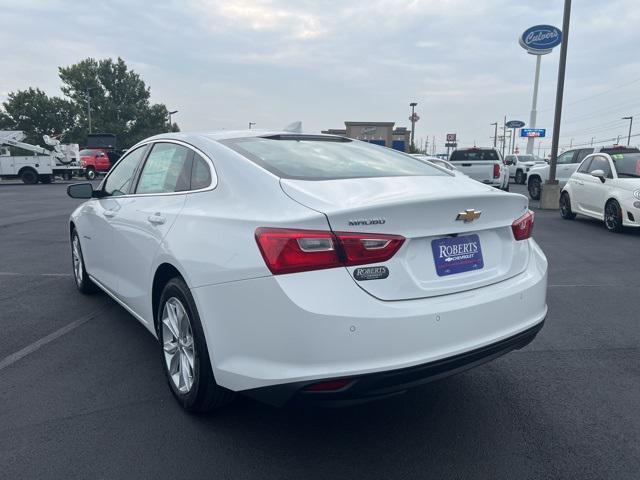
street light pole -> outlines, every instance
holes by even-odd
[[[628,146],[630,145],[630,141],[631,135],[632,130],[633,116],[629,116],[625,117],[622,117],[623,120],[630,120],[627,145]]]
[[[495,127],[494,132],[494,138],[493,136],[494,142],[494,148],[496,148],[497,144],[497,134],[498,122],[494,122],[494,123],[489,124]]]
[[[172,115],[178,113],[178,111],[176,110],[174,111],[168,111],[169,125],[169,131],[171,131],[172,127]]]
[[[410,105],[412,109],[411,120],[411,126],[412,124],[411,133],[411,152],[415,151],[415,146],[414,142],[415,136],[415,106],[417,106],[417,102],[411,102]]]

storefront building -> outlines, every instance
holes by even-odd
[[[405,152],[409,152],[410,142],[410,130],[405,127],[400,127],[394,128],[395,122],[369,122],[347,121],[345,123],[346,129],[330,129],[320,132],[326,134],[340,135],[384,146]]]

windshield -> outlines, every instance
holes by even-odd
[[[497,151],[493,150],[467,149],[469,150],[455,150],[451,155],[450,161],[490,161],[499,160],[498,156]]]
[[[521,162],[532,162],[536,160],[533,155],[519,155],[518,158]]]
[[[628,153],[624,154],[612,154],[611,156],[615,166],[617,173],[620,178],[640,178],[640,153]]]
[[[446,175],[445,173],[413,157],[379,146],[366,143],[328,137],[253,137],[228,140],[223,143],[255,163],[281,178],[316,180],[374,177],[437,175]]]

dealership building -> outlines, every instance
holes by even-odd
[[[410,135],[411,131],[405,127],[395,127],[395,122],[373,122],[345,121],[345,129],[327,129],[320,133],[344,136],[384,146],[405,152],[409,152],[410,142]]]

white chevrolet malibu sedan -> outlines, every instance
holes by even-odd
[[[129,149],[95,190],[90,183],[70,185],[69,196],[88,199],[72,213],[69,226],[75,282],[83,294],[100,288],[139,320],[160,342],[159,354],[172,392],[183,407],[194,412],[224,405],[237,391],[274,404],[302,401],[342,404],[379,398],[470,368],[528,344],[542,327],[546,314],[547,260],[531,235],[534,220],[525,197],[496,190],[442,168],[389,149],[342,137],[253,131],[200,134],[171,133],[150,138]]]
[[[640,153],[632,152],[623,153],[598,153],[587,156],[572,175],[562,191],[560,199],[561,214],[563,218],[571,220],[579,214],[598,219],[603,221],[607,229],[612,232],[621,232],[624,227],[640,227]]]

